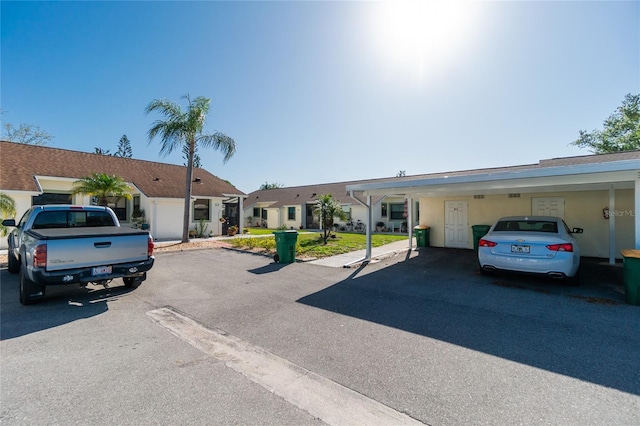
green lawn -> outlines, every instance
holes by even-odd
[[[261,228],[256,228],[253,227],[249,228],[244,228],[249,230],[248,234],[251,235],[260,235],[273,234],[273,229]]]
[[[303,231],[297,235],[296,255],[302,257],[309,257],[322,258],[367,248],[366,247],[366,236],[363,234],[349,233],[338,232],[335,238],[330,238],[325,246],[323,242],[321,232],[305,233]],[[260,248],[275,253],[275,237],[260,237],[250,238],[235,238],[229,241],[234,247],[246,249],[253,249]],[[407,235],[372,234],[372,247],[378,247],[396,241],[408,239]],[[250,228],[249,235],[259,235],[272,234],[274,231],[262,228]]]

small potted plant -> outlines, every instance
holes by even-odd
[[[384,232],[386,229],[385,224],[382,222],[377,222],[376,225],[376,231],[379,232]]]
[[[134,227],[137,228],[144,222],[145,215],[144,210],[140,209],[134,209],[131,215],[131,223],[132,221]]]
[[[235,236],[238,231],[238,227],[234,225],[228,228],[227,233],[228,236]]]

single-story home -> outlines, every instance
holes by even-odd
[[[183,218],[186,170],[185,166],[75,151],[50,147],[0,141],[0,191],[12,197],[16,202],[18,218],[34,204],[95,204],[96,200],[89,196],[71,193],[74,182],[93,173],[104,173],[121,177],[130,185],[132,198],[128,200],[123,197],[111,199],[109,205],[115,212],[124,226],[137,226],[140,214],[149,227],[151,234],[158,240],[181,239]],[[201,168],[195,168],[192,181],[191,230],[201,223],[206,226],[206,232],[218,235],[226,233],[226,227],[233,225],[242,226],[239,214],[242,210],[243,199],[246,195],[231,184]],[[0,241],[0,247],[6,248],[6,238]]]
[[[319,195],[330,194],[337,201],[350,220],[358,220],[365,221],[367,208],[363,200],[358,197],[362,195],[362,191],[357,191],[352,195],[346,189],[347,185],[394,181],[400,178],[355,181],[290,187],[253,191],[245,198],[243,215],[246,226],[262,226],[273,229],[283,226],[293,229],[320,229],[319,219],[313,212],[317,204],[316,199]],[[374,215],[373,225],[381,221],[385,229],[391,231],[399,231],[407,227],[405,212],[406,211],[405,200],[403,196],[388,197],[383,196],[373,198],[373,204],[380,207]],[[337,225],[345,225],[346,221],[336,221]]]
[[[617,153],[590,155],[542,160],[534,164],[335,183],[313,185],[254,191],[247,196],[244,212],[245,224],[255,226],[262,223],[269,228],[284,226],[295,229],[319,228],[318,219],[312,215],[317,195],[330,193],[349,214],[353,221],[360,220],[365,223],[367,232],[375,229],[377,223],[382,222],[387,230],[406,232],[417,225],[429,226],[430,246],[473,249],[472,225],[491,225],[500,217],[512,215],[552,215],[562,217],[570,227],[584,227],[584,233],[577,236],[583,256],[607,258],[612,262],[621,257],[620,250],[627,248],[640,248],[640,150]]]
[[[500,217],[514,215],[550,215],[562,217],[569,227],[582,227],[585,233],[576,235],[583,256],[606,258],[613,264],[623,248],[640,249],[640,150],[617,153],[590,155],[542,160],[535,164],[498,168],[471,170],[421,175],[386,181],[353,183],[346,186],[346,193],[361,193],[368,210],[366,221],[370,226],[378,215],[377,199],[381,197],[401,197],[408,200],[408,223],[430,226],[430,244],[439,247],[473,248],[472,225],[491,225]],[[419,216],[412,210],[415,200],[419,206]],[[368,257],[370,256],[370,239],[368,239]]]

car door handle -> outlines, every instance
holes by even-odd
[[[99,248],[107,248],[111,246],[111,242],[107,241],[108,242],[98,242],[94,243],[94,247]]]

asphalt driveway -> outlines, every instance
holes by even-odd
[[[582,286],[574,289],[559,282],[516,276],[480,276],[472,252],[427,248],[396,254],[360,268],[334,268],[306,263],[276,264],[265,256],[224,249],[159,254],[147,281],[133,292],[115,284],[111,289],[56,289],[41,306],[23,307],[17,302],[17,279],[1,270],[2,418],[7,422],[21,424],[70,423],[119,424],[316,424],[329,421],[278,397],[226,366],[225,361],[200,350],[153,323],[147,312],[170,307],[216,333],[267,353],[425,424],[594,424],[640,424],[640,308],[625,304],[617,281],[597,280],[593,271]],[[594,262],[596,272],[610,278],[618,269],[608,271]],[[72,404],[87,397],[90,404]],[[108,382],[108,392],[96,394]]]

